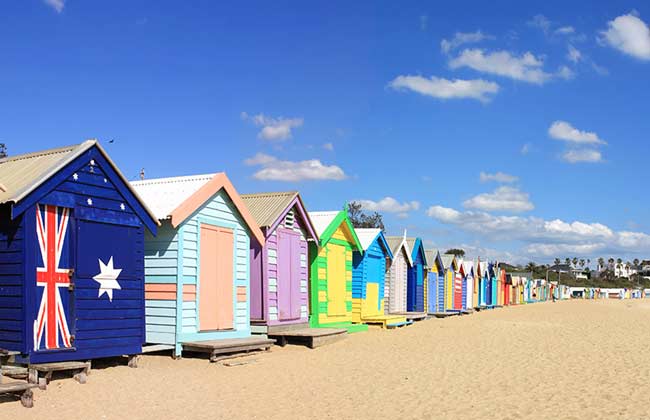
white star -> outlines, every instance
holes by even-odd
[[[124,211],[125,210],[125,206],[124,203],[121,203],[120,205],[120,209]]]
[[[91,160],[90,163],[91,166],[94,166],[95,165],[95,161],[93,160]]]
[[[114,269],[113,257],[111,256],[107,264],[104,264],[100,258],[99,260],[100,273],[92,278],[100,284],[98,295],[99,299],[105,292],[112,303],[113,291],[115,289],[121,290],[121,285],[117,282],[117,278],[123,269]]]
[[[88,198],[87,200],[87,204],[90,206],[92,206],[93,202],[91,198]]]
[[[108,182],[107,178],[105,178],[103,179],[104,183],[107,183]]]
[[[75,181],[78,180],[78,175],[79,174],[75,173],[73,174],[73,178]]]

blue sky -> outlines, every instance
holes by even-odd
[[[13,154],[80,142],[87,138],[116,139],[105,147],[130,180],[144,167],[148,178],[225,171],[241,192],[299,189],[310,210],[339,209],[348,200],[362,200],[385,215],[388,233],[420,235],[428,247],[463,246],[470,254],[516,261],[549,261],[556,257],[650,257],[650,209],[646,202],[650,89],[650,6],[645,2],[477,2],[324,2],[319,5],[303,2],[226,2],[28,0],[4,3],[0,21],[0,138]]]

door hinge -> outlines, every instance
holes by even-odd
[[[73,344],[75,340],[75,335],[70,335],[70,344]]]
[[[75,287],[75,286],[73,282],[74,273],[74,269],[72,268],[68,270],[69,283],[68,287],[68,291],[74,291]]]

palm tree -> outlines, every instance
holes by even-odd
[[[567,257],[566,259],[565,257],[565,261],[566,265],[570,265],[571,263],[571,259]]]
[[[589,259],[586,260],[586,265],[589,266],[591,262],[591,260]]]
[[[585,262],[585,259],[580,259],[579,264],[581,268],[584,268],[585,264],[586,260]]]
[[[559,265],[561,262],[560,258],[555,258],[554,263],[555,265]]]
[[[613,268],[615,260],[611,257],[608,260],[608,266],[611,270]]]
[[[634,265],[637,266],[638,266],[640,261],[638,260],[640,259],[636,258],[633,260]]]
[[[535,269],[536,268],[536,264],[535,263],[531,261],[526,266],[526,271],[533,273]]]
[[[599,257],[597,261],[598,263],[598,267],[599,271],[601,271],[603,270],[605,265],[605,261],[603,257]]]
[[[572,262],[574,268],[576,268],[578,263],[578,259],[577,257],[573,257]]]

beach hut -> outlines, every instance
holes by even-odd
[[[494,307],[498,306],[498,284],[497,275],[498,269],[495,263],[491,262],[492,263],[488,263],[489,288],[489,306]]]
[[[406,238],[407,242],[411,251],[411,258],[412,264],[409,268],[407,274],[407,312],[421,313],[425,313],[425,296],[424,273],[426,269],[427,263],[423,245],[420,238]]]
[[[143,240],[146,230],[150,236],[156,234],[158,221],[133,190],[125,178],[97,141],[89,140],[81,144],[0,159],[0,340],[0,348],[15,354],[18,361],[33,364],[61,365],[60,362],[140,354],[144,341],[144,303]]]
[[[249,194],[241,195],[243,201],[263,233],[265,241],[263,246],[256,241],[251,241],[250,294],[251,329],[253,333],[265,335],[275,339],[279,345],[283,345],[290,341],[303,343],[312,348],[336,339],[347,331],[340,329],[321,329],[309,328],[308,242],[318,242],[318,236],[299,193],[295,191]]]
[[[444,312],[444,265],[440,253],[436,250],[425,250],[425,253],[428,264],[426,281],[427,287],[427,312],[430,314],[434,314]]]
[[[442,255],[442,260],[445,268],[444,299],[444,311],[455,311],[454,301],[455,295],[455,285],[456,273],[459,269],[457,260],[455,255],[449,254]]]
[[[474,288],[474,263],[470,260],[466,260],[468,261],[463,261],[463,265],[465,276],[465,282],[464,301],[465,303],[463,309],[472,309],[474,306],[473,302]]]
[[[310,326],[317,328],[342,328],[350,332],[364,331],[368,329],[366,324],[353,324],[352,305],[352,269],[353,251],[364,252],[347,214],[347,210],[334,211],[308,212],[320,241],[310,243],[309,255],[310,265]]]
[[[154,346],[149,349],[172,349],[176,358],[184,351],[208,352],[211,361],[217,361],[221,354],[241,350],[268,349],[273,342],[262,337],[251,337],[250,316],[250,242],[256,242],[262,247],[265,243],[264,235],[225,173],[153,179],[132,182],[133,186],[153,211],[162,225],[156,238],[149,235],[145,236],[145,271],[146,333],[147,343]]]
[[[405,236],[388,236],[386,239],[393,255],[393,260],[390,268],[387,272],[385,287],[385,295],[388,300],[387,312],[393,314],[401,314],[407,312],[407,285],[408,271],[412,264],[411,252]]]
[[[480,259],[477,258],[473,263],[473,272],[474,274],[472,292],[472,303],[471,308],[475,308],[479,307],[479,303],[480,299],[482,282],[481,281],[482,277],[480,268],[481,266]]]
[[[352,321],[356,323],[378,324],[385,328],[392,328],[404,325],[408,322],[405,317],[400,315],[389,315],[385,313],[385,299],[384,295],[386,272],[390,267],[393,257],[392,252],[381,229],[367,228],[365,229],[355,229],[362,249],[353,251],[352,300]]]

